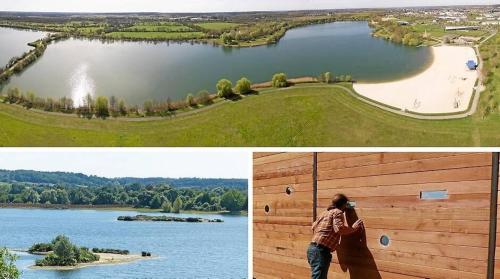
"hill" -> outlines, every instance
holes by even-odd
[[[80,173],[60,172],[51,172],[27,170],[0,170],[0,182],[13,183],[28,183],[54,185],[79,186],[95,187],[106,186],[123,186],[137,183],[143,185],[150,185],[167,184],[173,187],[180,188],[212,188],[221,187],[243,189],[247,189],[247,179],[223,179],[201,178],[163,178],[159,177],[143,178],[124,177],[122,178],[109,178],[90,175],[91,176]]]

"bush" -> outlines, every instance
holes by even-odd
[[[252,92],[251,85],[251,81],[244,77],[239,80],[238,81],[236,85],[236,92],[240,94],[247,94]]]
[[[194,96],[192,94],[188,94],[186,98],[186,104],[189,106],[193,107],[197,105],[195,101]]]
[[[99,96],[96,100],[96,117],[98,117],[104,119],[105,119],[110,116],[109,109],[109,103],[107,98],[103,96]]]
[[[12,254],[5,248],[0,248],[0,278],[12,279],[16,279],[20,278],[20,272],[17,268],[15,264],[16,259],[18,258],[16,255]]]
[[[204,90],[202,91],[200,91],[197,96],[197,101],[198,103],[203,105],[207,105],[212,103],[212,100],[208,91]]]
[[[28,249],[29,253],[44,252],[48,252],[53,251],[53,247],[52,243],[37,243],[33,245]]]
[[[231,97],[233,94],[231,81],[230,81],[226,79],[220,79],[216,86],[217,92],[217,93],[220,97],[227,98]]]
[[[272,86],[276,88],[281,88],[286,87],[288,86],[287,77],[284,73],[277,73],[279,74],[275,74],[272,79]]]

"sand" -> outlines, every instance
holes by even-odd
[[[151,259],[155,257],[142,257],[141,255],[133,254],[126,255],[106,253],[95,253],[100,256],[100,260],[95,262],[89,263],[81,263],[74,266],[45,266],[43,267],[34,265],[29,267],[33,269],[52,270],[72,270],[86,267],[102,265],[120,264],[127,263],[139,260]]]
[[[358,93],[373,100],[395,107],[413,112],[422,113],[446,113],[461,112],[467,110],[474,90],[474,85],[478,77],[478,72],[474,70],[469,70],[465,63],[469,60],[478,61],[474,49],[470,47],[452,46],[437,46],[432,48],[434,58],[432,64],[422,72],[412,77],[396,81],[380,83],[354,83],[354,90]]]

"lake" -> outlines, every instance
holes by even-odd
[[[89,247],[126,249],[134,253],[149,251],[158,256],[158,258],[117,265],[107,265],[88,267],[72,271],[58,271],[32,270],[28,268],[38,256],[21,253],[17,263],[23,273],[21,278],[34,279],[126,278],[247,278],[248,266],[248,218],[244,216],[234,216],[201,214],[197,215],[185,214],[175,215],[181,217],[194,216],[208,218],[221,218],[225,223],[184,223],[162,222],[125,222],[115,220],[120,215],[135,215],[140,213],[132,211],[19,209],[0,209],[0,247],[5,246],[9,248],[26,249],[36,242],[49,242],[59,234],[66,234],[75,245]]]
[[[116,96],[132,104],[141,104],[146,100],[151,99],[164,101],[169,97],[175,100],[183,98],[189,93],[196,93],[204,88],[214,93],[216,82],[222,78],[227,78],[235,82],[244,75],[254,82],[269,81],[275,72],[285,72],[289,77],[316,76],[323,72],[330,71],[336,74],[351,74],[355,79],[365,81],[379,81],[397,79],[417,73],[427,66],[432,58],[431,50],[425,47],[417,48],[399,45],[371,36],[371,30],[366,22],[339,22],[310,26],[289,30],[278,44],[248,48],[228,48],[210,45],[183,43],[111,42],[102,42],[98,40],[70,39],[51,44],[40,59],[19,76],[13,77],[7,87],[19,87],[22,91],[33,90],[37,95],[57,97],[67,96],[79,101],[88,93],[95,95]]]
[[[24,52],[34,49],[26,44],[33,42],[45,36],[46,32],[31,31],[27,30],[23,30],[8,28],[0,28],[0,67],[5,66],[11,58],[21,56]]]

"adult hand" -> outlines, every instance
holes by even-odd
[[[363,221],[360,219],[356,221],[352,226],[353,229],[357,230],[361,230],[363,227]]]

